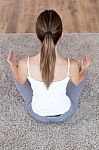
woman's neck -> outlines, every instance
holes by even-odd
[[[55,48],[56,55],[56,59],[60,58],[60,55],[57,49],[57,45]],[[40,56],[40,51],[38,55]]]

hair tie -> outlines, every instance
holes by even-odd
[[[52,35],[52,32],[51,31],[47,31],[46,34],[48,34]]]

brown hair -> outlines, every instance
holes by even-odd
[[[42,79],[46,85],[47,89],[52,81],[53,81],[54,77],[55,64],[56,60],[55,46],[57,43],[62,34],[62,22],[60,16],[53,10],[46,10],[42,12],[40,12],[42,13],[38,16],[36,24],[36,33],[38,38],[40,39],[42,47],[41,46],[40,59],[40,70],[42,75]]]

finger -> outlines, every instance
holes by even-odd
[[[86,56],[84,56],[83,59],[83,61],[86,61]]]
[[[10,60],[12,56],[11,52],[10,50],[7,58],[9,60]]]
[[[88,53],[86,55],[88,60],[89,58],[90,60],[90,54]]]
[[[12,56],[16,56],[15,52],[12,50],[11,52]]]
[[[11,55],[13,55],[13,50],[10,50],[9,53]]]
[[[7,61],[8,62],[10,62],[10,58],[8,56]]]
[[[11,52],[9,52],[8,57],[9,59],[11,56]]]
[[[11,54],[11,50],[10,49],[9,54]]]
[[[13,50],[10,50],[10,52],[13,52]]]
[[[86,61],[89,61],[89,57],[87,55],[86,57]]]
[[[8,56],[9,57],[11,57],[11,51],[9,51]]]
[[[87,61],[89,60],[87,53],[84,58],[86,62]]]
[[[87,60],[87,56],[85,56],[85,62]]]

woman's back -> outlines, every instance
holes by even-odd
[[[48,89],[47,89],[45,84],[44,83],[41,78],[40,72],[39,59],[40,61],[39,55],[37,55],[33,57],[28,57],[27,61],[28,79],[30,81],[31,85],[31,87],[33,91],[32,103],[31,103],[33,111],[38,114],[42,116],[46,116],[55,115],[63,114],[70,109],[71,103],[70,99],[69,98],[66,94],[66,90],[67,84],[70,79],[68,75],[69,75],[70,62],[69,58],[68,61],[61,57],[62,56],[57,55],[55,67],[55,77],[51,84],[50,85]]]
[[[57,55],[56,59],[55,68],[54,77],[53,81],[55,82],[60,81],[66,78],[68,67],[68,63],[67,59],[59,55]],[[30,74],[32,78],[38,81],[42,81],[42,78],[40,70],[40,54],[30,57],[29,62]]]

